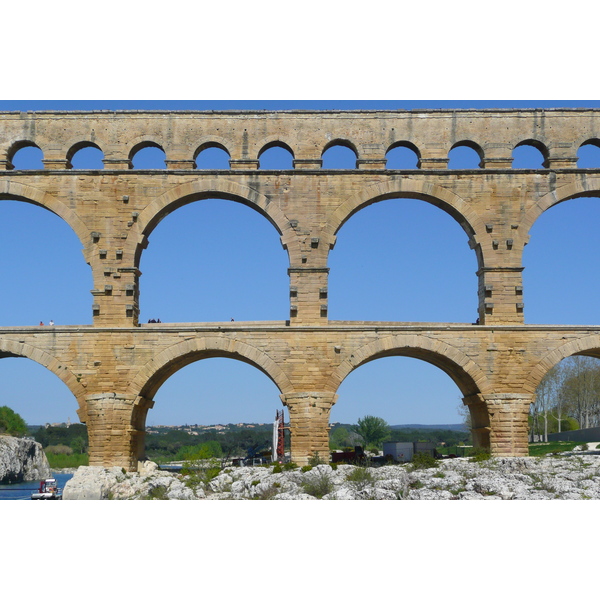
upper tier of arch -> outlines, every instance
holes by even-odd
[[[545,168],[577,168],[577,150],[584,144],[600,145],[600,109],[550,109],[506,110],[334,111],[187,111],[165,112],[142,111],[10,112],[0,113],[0,169],[13,169],[12,159],[18,150],[27,146],[36,146],[43,151],[45,169],[71,169],[71,158],[78,149],[89,146],[103,150],[105,169],[132,169],[132,157],[139,149],[149,146],[164,149],[167,169],[189,169],[195,167],[195,159],[203,148],[216,146],[228,151],[233,169],[258,169],[260,155],[268,148],[278,146],[287,148],[293,156],[295,169],[321,169],[323,152],[333,144],[341,143],[356,152],[358,169],[386,169],[386,152],[398,146],[412,147],[418,156],[418,169],[447,168],[449,151],[458,146],[476,147],[483,169],[511,167],[513,149],[524,144],[532,145],[542,152]]]

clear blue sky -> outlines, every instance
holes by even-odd
[[[377,203],[354,215],[340,230],[336,246],[330,255],[330,319],[472,322],[477,318],[476,256],[468,247],[466,234],[453,219],[440,210],[419,200],[401,199]],[[159,317],[164,322],[251,320],[285,320],[288,313],[288,262],[275,229],[255,211],[227,200],[208,200],[185,206],[163,220],[153,233],[141,262],[141,321]],[[37,324],[52,319],[58,324],[91,324],[92,278],[75,235],[59,217],[32,205],[4,200],[0,205],[0,264],[3,280],[11,283],[0,297],[0,326]],[[534,227],[524,257],[526,323],[598,324],[596,303],[599,287],[595,224],[600,222],[600,204],[595,197],[563,203],[545,213]],[[276,387],[265,375],[249,365],[226,359],[208,359],[189,366],[172,376],[159,391],[147,424],[270,422],[281,405]],[[339,389],[339,401],[332,411],[331,420],[352,423],[365,414],[376,414],[391,423],[459,423],[460,392],[446,374],[417,359],[387,358],[364,365],[348,376]],[[462,102],[282,101],[125,101],[115,102],[0,101],[0,110],[165,109],[373,109],[596,106],[600,103],[567,101]],[[77,419],[75,399],[53,374],[25,358],[0,360],[0,403],[12,407],[31,424]],[[137,168],[165,168],[160,152],[149,151],[133,160]],[[538,166],[540,159],[535,151],[515,151],[515,168]],[[468,151],[452,151],[450,169],[475,166]],[[324,168],[340,168],[354,159],[340,152],[325,156]],[[289,157],[275,153],[263,156],[266,168],[288,168]],[[73,166],[81,168],[101,168],[96,155],[81,153]],[[600,156],[592,148],[580,154],[580,166],[600,166]],[[35,169],[39,156],[23,151],[16,166]],[[410,157],[390,155],[391,166],[410,167]],[[206,157],[205,167],[218,167],[221,156]],[[227,227],[228,244],[222,244],[224,223]],[[356,242],[367,236],[373,242],[366,246]],[[437,292],[440,287],[450,290],[443,299]],[[445,287],[446,280],[459,282],[453,287]]]

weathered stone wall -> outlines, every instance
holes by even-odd
[[[522,282],[522,254],[532,225],[543,212],[557,203],[580,196],[600,195],[600,170],[577,169],[576,151],[583,143],[600,143],[600,110],[557,109],[516,111],[330,111],[166,113],[140,112],[0,113],[0,199],[22,200],[44,206],[64,219],[79,237],[94,278],[90,312],[93,326],[0,328],[0,356],[25,356],[49,368],[67,384],[79,402],[79,416],[90,428],[91,464],[122,466],[132,471],[143,454],[143,433],[146,414],[160,385],[174,372],[195,360],[222,355],[251,363],[271,377],[289,409],[295,461],[302,462],[315,452],[326,452],[329,412],[341,380],[365,361],[399,354],[425,360],[448,372],[464,394],[477,426],[476,438],[501,456],[526,454],[527,408],[542,375],[562,358],[578,353],[600,356],[600,327],[526,326],[526,294]],[[421,324],[404,322],[401,314],[391,323],[340,322],[328,320],[328,256],[341,226],[356,212],[376,201],[404,197],[418,198],[444,210],[460,224],[478,262],[478,284],[471,290],[479,324]],[[139,325],[140,292],[144,283],[138,267],[150,234],[164,216],[187,203],[217,197],[244,203],[262,214],[277,230],[289,259],[289,321],[205,324],[201,313],[193,324]],[[356,170],[322,170],[322,153],[335,142],[351,147],[357,155]],[[545,157],[544,168],[511,170],[513,148],[524,142],[537,146]],[[274,144],[292,151],[294,169],[285,171],[260,170],[260,153]],[[134,152],[151,144],[166,152],[166,170],[131,170]],[[386,170],[385,152],[401,144],[417,151],[419,168],[404,171]],[[195,159],[202,149],[215,145],[228,150],[230,170],[195,170]],[[74,152],[88,145],[104,151],[104,170],[79,172],[70,168]],[[14,171],[12,160],[17,149],[36,144],[44,153],[44,171]],[[481,160],[479,169],[447,170],[448,152],[459,144],[475,148]]]

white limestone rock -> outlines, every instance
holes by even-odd
[[[40,444],[33,440],[0,435],[0,483],[13,483],[25,481],[31,481],[51,477],[51,471],[46,457]]]
[[[90,466],[81,466],[70,480],[66,484],[63,491],[63,500],[103,500],[111,497],[111,488],[124,480],[126,476],[122,469],[118,467],[113,467],[109,468]]]
[[[359,468],[349,465],[340,465],[335,469],[328,465],[318,465],[307,471],[298,468],[274,473],[272,467],[250,467],[228,468],[206,483],[197,483],[192,486],[189,477],[160,471],[150,463],[142,465],[139,473],[125,473],[119,468],[108,469],[81,467],[65,488],[65,499],[124,499],[287,500],[314,500],[319,498],[308,493],[311,489],[310,484],[323,483],[328,485],[312,487],[314,494],[320,495],[326,487],[330,490],[321,499],[326,500],[503,500],[600,499],[600,453],[586,452],[539,458],[501,458],[475,463],[465,459],[451,459],[439,461],[436,467],[422,470],[411,470],[410,465],[393,465],[360,470],[359,477],[347,478]]]

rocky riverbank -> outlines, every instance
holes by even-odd
[[[0,435],[0,484],[24,482],[51,477],[50,467],[41,445],[33,440]]]
[[[63,499],[115,499],[119,500],[152,499],[190,500],[251,499],[288,500],[524,500],[575,499],[600,499],[600,451],[575,452],[537,458],[497,458],[476,462],[462,458],[439,460],[433,467],[417,469],[411,464],[364,468],[347,465],[318,465],[308,470],[297,468],[286,470],[279,467],[243,467],[225,468],[217,474],[207,469],[188,476],[160,471],[154,463],[145,463],[139,473],[124,473],[121,468],[80,467],[65,487]]]

